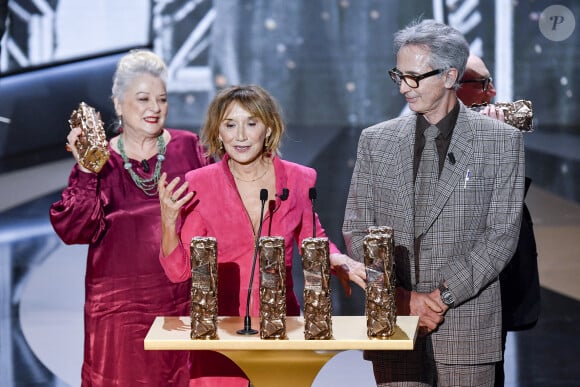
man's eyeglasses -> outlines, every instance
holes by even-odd
[[[486,78],[478,79],[474,79],[462,80],[459,82],[460,84],[469,83],[481,83],[482,87],[482,91],[486,92],[489,86],[492,81],[492,77],[488,77]]]
[[[444,69],[439,69],[430,71],[423,74],[418,75],[414,75],[404,74],[399,70],[396,67],[388,71],[390,77],[396,84],[400,86],[403,80],[409,87],[414,88],[419,88],[419,81],[426,78],[439,74],[445,71]]]

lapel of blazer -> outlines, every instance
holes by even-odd
[[[405,117],[400,121],[397,133],[398,147],[397,164],[397,182],[401,188],[399,191],[400,195],[400,200],[402,204],[402,214],[400,214],[405,220],[405,225],[402,231],[410,236],[409,243],[414,237],[414,192],[413,169],[413,160],[415,135],[416,115],[412,114]],[[402,234],[398,236],[405,238]]]
[[[438,182],[436,194],[434,202],[425,225],[425,230],[429,229],[439,215],[455,189],[460,186],[460,180],[464,178],[468,163],[471,159],[472,155],[474,132],[475,128],[471,125],[468,119],[465,106],[461,104],[460,110],[455,127],[453,131],[451,142],[447,153],[453,153],[457,162],[453,165],[446,161]]]

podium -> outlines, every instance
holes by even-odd
[[[261,340],[259,334],[250,336],[239,335],[235,332],[244,326],[243,316],[225,317],[218,317],[218,340],[191,340],[190,335],[190,317],[166,317],[160,316],[155,319],[144,340],[144,350],[211,350],[222,353],[236,363],[246,374],[254,387],[283,386],[310,386],[325,363],[340,351],[349,350],[412,350],[415,342],[419,316],[398,316],[394,335],[386,339],[369,339],[366,334],[366,316],[332,316],[334,340],[304,340],[304,317],[286,317],[287,340]],[[259,325],[259,316],[251,318],[254,325]]]

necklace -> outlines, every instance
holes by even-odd
[[[270,163],[268,163],[266,168],[264,172],[261,175],[256,177],[252,179],[244,179],[238,176],[234,171],[231,165],[229,163],[229,167],[231,172],[235,179],[244,182],[254,182],[261,179],[262,178],[267,174],[270,168]]]
[[[129,173],[136,186],[142,190],[147,196],[154,196],[158,194],[157,188],[157,184],[159,180],[163,160],[165,159],[166,147],[165,141],[162,134],[157,137],[157,149],[158,147],[157,161],[153,175],[149,178],[145,179],[141,178],[134,170],[133,172],[132,164],[129,160],[125,152],[123,142],[123,135],[119,136],[118,144],[118,148],[124,163],[124,167]]]

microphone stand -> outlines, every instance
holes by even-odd
[[[272,223],[273,217],[274,212],[277,210],[275,201],[270,201],[268,207],[269,205],[269,212],[270,216],[268,230],[268,236],[271,236]]]
[[[263,217],[265,205],[268,197],[268,193],[267,189],[260,189],[260,199],[262,203],[261,208],[260,222],[257,236],[255,241],[255,245],[252,265],[247,296],[246,311],[244,319],[244,328],[237,331],[237,334],[244,335],[251,335],[256,334],[259,332],[251,327],[251,323],[250,310],[249,312],[251,298],[254,275],[255,268],[256,264],[260,238],[262,229]]]
[[[274,213],[278,210],[280,206],[275,206],[275,202],[271,201],[269,204],[270,219],[269,221],[268,236],[271,236],[271,232],[273,217]],[[289,189],[287,188],[283,188],[283,191],[281,195],[275,195],[279,197],[281,202],[285,201],[288,199],[289,193]]]
[[[313,238],[316,238],[316,228],[315,207],[315,201],[317,197],[317,192],[315,187],[313,187],[309,189],[309,198],[311,202],[312,206],[312,213],[313,233]]]

